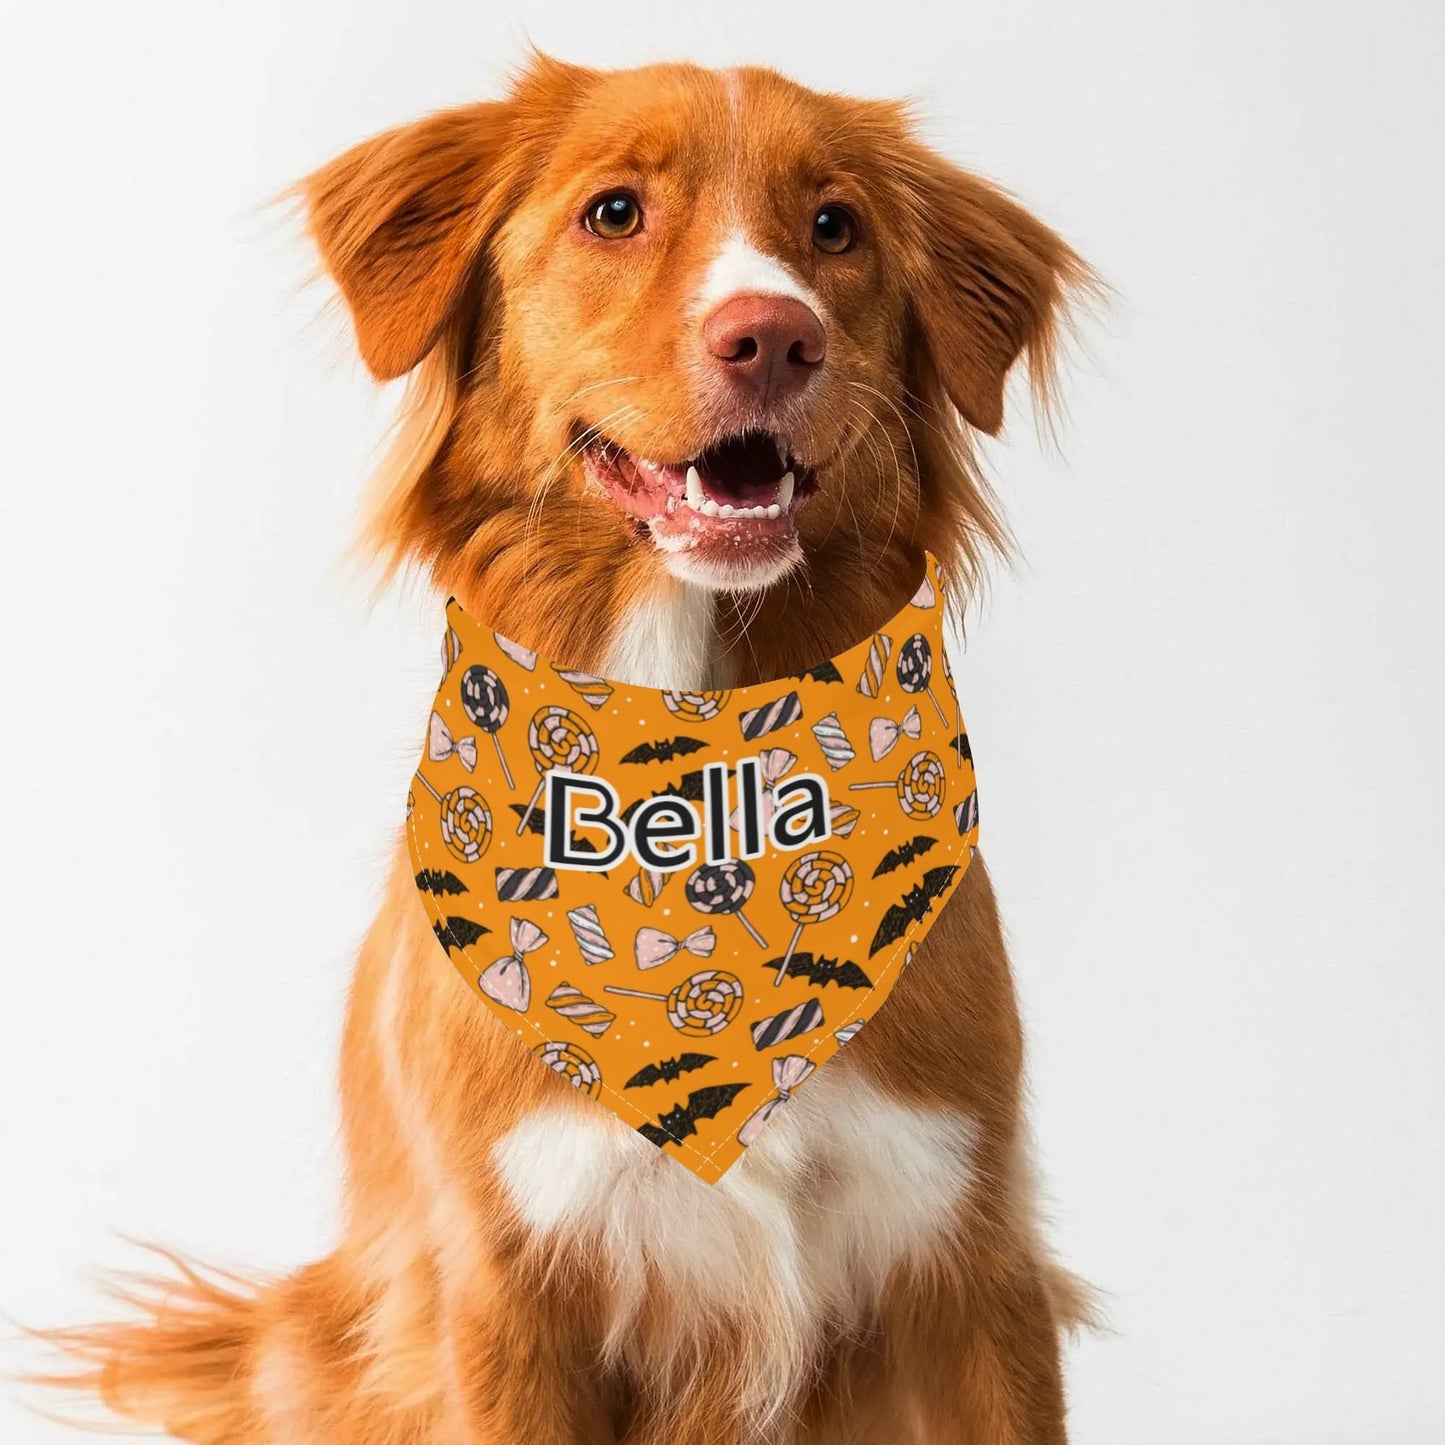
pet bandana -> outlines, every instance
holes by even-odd
[[[560,666],[494,633],[451,600],[443,649],[444,675],[407,805],[409,843],[419,892],[440,943],[477,997],[549,1067],[615,1113],[709,1184],[717,1181],[801,1086],[863,1027],[884,1001],[971,859],[978,832],[974,768],[943,645],[944,597],[933,557],[913,598],[883,629],[844,653],[788,678],[729,691],[656,691]]]

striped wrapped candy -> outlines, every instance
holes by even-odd
[[[751,741],[798,721],[802,714],[801,703],[797,692],[791,692],[771,702],[741,713],[738,718],[744,739]]]
[[[749,1026],[756,1050],[761,1051],[780,1043],[821,1027],[824,1022],[823,1010],[819,1002],[811,998],[787,1011],[762,1019]]]
[[[519,868],[500,868],[495,869],[495,883],[498,900],[504,902],[527,901],[543,901],[556,898],[558,894],[558,880],[555,871],[549,867]]]

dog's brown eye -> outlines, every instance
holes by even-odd
[[[603,196],[590,206],[585,217],[584,224],[589,231],[603,239],[621,239],[632,235],[642,228],[642,212],[636,198],[624,191]]]
[[[838,254],[848,251],[854,245],[856,237],[856,221],[847,209],[836,205],[829,205],[821,209],[813,220],[813,243],[818,249],[831,254]]]

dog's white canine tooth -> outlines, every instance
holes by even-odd
[[[730,517],[734,516],[736,510],[733,505],[724,503],[718,507],[718,514],[723,517]]]
[[[788,508],[791,504],[794,492],[795,482],[794,473],[790,470],[783,477],[779,484],[778,495],[778,505],[783,509]]]
[[[695,465],[690,465],[687,470],[686,477],[686,498],[688,505],[697,510],[702,510],[705,498],[699,473]]]

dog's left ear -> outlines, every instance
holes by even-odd
[[[907,187],[913,322],[951,401],[968,423],[987,434],[996,434],[1002,426],[1006,377],[1016,361],[1025,353],[1036,393],[1046,395],[1051,384],[1057,337],[1073,295],[1097,288],[1091,269],[1050,229],[994,187],[918,145],[910,146],[902,176]]]

